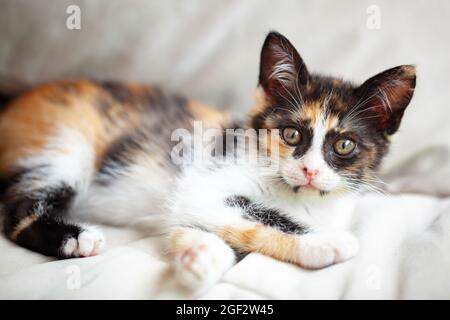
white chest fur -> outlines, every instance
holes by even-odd
[[[225,198],[232,196],[244,196],[257,203],[279,211],[297,223],[317,231],[347,229],[351,222],[355,200],[355,195],[335,196],[304,195],[300,192],[296,194],[292,192],[286,193],[269,187],[257,168],[243,165],[225,165],[219,169],[209,170],[204,167],[198,167],[194,166],[187,170],[185,174],[178,182],[178,186],[173,198],[174,210],[172,218],[176,220],[199,222],[212,225],[217,221],[223,221],[237,214],[235,210],[223,206]]]

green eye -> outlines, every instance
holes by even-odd
[[[354,150],[356,146],[355,142],[349,139],[338,139],[334,144],[334,152],[341,156],[347,156],[351,154]]]
[[[290,145],[296,145],[300,143],[301,139],[301,135],[299,131],[296,128],[292,127],[287,127],[283,129],[282,134],[283,139]]]

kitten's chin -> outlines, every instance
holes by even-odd
[[[318,188],[312,185],[308,184],[309,185],[300,185],[294,186],[292,187],[292,191],[297,194],[302,193],[302,194],[315,195],[324,196],[330,193],[331,191]]]
[[[300,195],[317,196],[323,197],[331,193],[334,190],[323,189],[311,184],[299,185],[301,184],[294,184],[288,181],[284,178],[283,179],[284,182],[288,188],[292,193]]]
[[[298,181],[294,181],[282,175],[278,176],[278,183],[272,184],[271,188],[275,191],[275,190],[280,193],[291,198],[294,197],[294,198],[299,197],[301,198],[305,197],[309,199],[325,199],[328,197],[337,196],[341,195],[345,193],[345,188],[343,188],[339,185],[335,187],[319,187],[315,185],[309,184],[299,184]]]

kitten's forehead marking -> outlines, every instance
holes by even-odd
[[[339,122],[339,118],[335,115],[333,114],[329,114],[327,118],[325,119],[326,127],[327,131],[329,131],[338,127]]]
[[[313,132],[311,147],[306,152],[303,156],[303,162],[306,167],[314,169],[324,168],[326,165],[323,152],[323,145],[325,142],[328,132],[338,129],[340,121],[338,116],[330,111],[328,103],[330,101],[326,99],[324,101],[311,103],[307,104],[303,110],[302,117],[303,119],[308,120],[310,127]]]
[[[322,167],[324,163],[322,152],[322,148],[329,126],[333,125],[334,120],[330,120],[330,114],[326,112],[326,106],[324,106],[322,102],[315,102],[306,104],[303,110],[303,118],[308,121],[313,133],[311,146],[309,150],[307,150],[303,157],[304,165],[310,168],[315,168]]]
[[[322,126],[328,131],[334,129],[338,126],[339,122],[339,118],[334,114],[326,111],[327,106],[325,102],[321,101],[319,102],[315,102],[306,104],[302,110],[302,114],[301,116],[304,120],[308,120],[312,129],[316,128],[318,126]]]
[[[321,106],[323,105],[319,102],[311,102],[306,104],[303,110],[304,116],[304,118],[310,121],[312,127],[314,127],[319,119],[323,118],[322,112],[323,113]]]

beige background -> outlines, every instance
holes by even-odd
[[[418,68],[418,82],[415,97],[406,115],[400,132],[394,139],[395,144],[389,165],[396,164],[402,159],[431,146],[450,146],[450,110],[448,106],[450,82],[450,42],[447,37],[450,26],[450,2],[445,0],[421,1],[280,1],[264,0],[192,1],[98,0],[0,0],[0,88],[14,88],[62,78],[86,77],[101,79],[114,79],[158,83],[165,87],[220,107],[230,107],[242,113],[251,105],[257,77],[260,47],[267,32],[274,29],[284,33],[296,46],[311,70],[341,76],[356,81],[361,81],[382,70],[400,64],[416,64]],[[72,3],[81,7],[81,30],[68,30],[65,25],[67,16],[66,9]],[[367,7],[374,4],[381,8],[381,30],[367,29]]]

